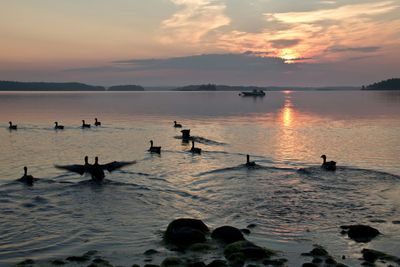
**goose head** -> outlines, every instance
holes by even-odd
[[[10,127],[12,124],[12,122],[10,120],[9,123]]]
[[[321,155],[322,160],[323,158],[324,164],[326,161],[326,157],[327,159],[326,155]]]
[[[150,140],[151,147],[153,147],[153,140]]]
[[[99,119],[95,118],[95,122],[99,121],[97,120]]]
[[[85,156],[84,159],[85,165],[89,164],[88,161],[88,156]]]
[[[58,122],[54,122],[56,126],[58,126]]]
[[[250,161],[250,155],[248,154],[246,155],[247,161],[245,162],[249,163]]]
[[[24,169],[24,176],[27,176],[27,167],[25,165],[23,169]]]
[[[85,124],[85,120],[82,120],[82,123]]]
[[[95,159],[95,163],[97,166],[98,162],[98,156],[96,156]]]

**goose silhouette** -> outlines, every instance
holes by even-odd
[[[174,127],[177,128],[182,128],[182,125],[177,123],[177,121],[174,121]]]
[[[104,170],[106,170],[111,173],[113,171],[124,167],[136,163],[136,161],[131,161],[121,162],[115,161],[105,164],[99,164],[99,161],[97,155],[95,158],[95,163],[92,165],[88,163],[88,156],[85,156],[83,165],[79,164],[65,165],[55,165],[56,168],[69,171],[70,172],[74,172],[79,174],[82,175],[86,173],[91,175],[92,179],[93,180],[97,181],[101,181],[104,179],[105,175]]]
[[[64,129],[64,126],[63,125],[59,125],[58,122],[54,122],[55,124],[55,125],[54,129],[58,130],[59,128],[60,130]]]
[[[152,153],[156,153],[160,154],[161,152],[161,147],[159,146],[153,146],[153,140],[150,140],[150,148],[147,150]]]
[[[11,121],[9,121],[9,127],[7,127],[11,130],[17,130],[17,125],[13,125]]]
[[[39,180],[38,178],[34,178],[32,175],[28,175],[27,173],[27,169],[28,170],[26,166],[22,169],[24,169],[24,175],[19,179],[18,180],[18,181],[26,184],[30,186],[32,186],[35,181]]]
[[[201,148],[197,148],[195,147],[195,143],[193,139],[192,141],[192,146],[190,152],[194,153],[195,154],[201,154],[202,149]]]
[[[247,158],[245,166],[246,165],[248,167],[252,167],[256,166],[256,163],[254,161],[250,161],[250,155],[247,154],[246,157]]]
[[[82,119],[82,127],[81,125],[82,129],[86,128],[90,128],[92,126],[90,124],[86,124],[84,119],[83,121]]]
[[[101,122],[99,122],[97,118],[95,118],[95,122],[94,125],[97,126],[101,126]]]
[[[327,158],[326,155],[322,155],[321,157],[323,160],[323,164],[322,162],[321,168],[322,168],[328,171],[335,171],[336,169],[336,163],[335,161],[331,161],[327,162],[326,159]]]

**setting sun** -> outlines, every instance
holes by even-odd
[[[279,54],[279,57],[285,60],[285,64],[286,63],[290,64],[295,62],[296,60],[296,59],[300,58],[300,54],[296,51],[292,49],[282,49]]]

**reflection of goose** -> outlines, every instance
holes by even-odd
[[[9,121],[9,129],[12,130],[17,130],[17,125],[13,125],[11,121]]]
[[[83,165],[76,164],[72,165],[55,165],[55,167],[61,169],[66,170],[71,172],[80,173],[78,174],[82,175],[85,173],[89,173],[92,177],[93,180],[99,181],[103,180],[105,176],[104,171],[105,169],[109,172],[111,172],[115,170],[135,163],[135,161],[125,162],[119,162],[115,161],[105,164],[102,165],[98,163],[98,157],[95,157],[95,163],[92,165],[88,163],[88,158],[89,157],[85,156],[85,164]]]
[[[194,143],[194,140],[192,140],[192,146],[190,151],[193,153],[200,154],[201,154],[201,150],[202,152],[201,148],[196,148],[194,145],[195,141]]]
[[[82,119],[82,128],[89,128],[92,126],[90,124],[86,124],[84,119],[83,121]]]
[[[25,165],[24,170],[24,175],[19,179],[18,180],[18,181],[26,184],[31,186],[32,184],[33,186],[34,181],[37,181],[38,179],[33,177],[32,175],[28,175],[27,172],[27,168]]]
[[[95,122],[94,125],[97,126],[101,126],[101,122],[99,122],[97,118],[95,118]]]
[[[247,157],[246,166],[248,167],[252,167],[256,166],[256,163],[254,161],[250,161],[250,155],[247,154],[246,157]]]
[[[153,146],[153,140],[150,140],[150,143],[151,145],[148,151],[154,153],[158,153],[159,155],[161,151],[161,147],[159,146],[155,147],[157,146]]]
[[[62,125],[58,125],[58,122],[54,122],[55,124],[54,130],[55,128],[56,130],[59,129],[64,129],[64,126]]]
[[[322,155],[321,157],[323,160],[323,162],[321,166],[322,168],[328,171],[335,171],[336,169],[336,163],[335,161],[331,161],[327,162],[326,159],[326,155]]]
[[[174,121],[174,127],[177,128],[182,128],[182,125],[177,123],[177,121]]]

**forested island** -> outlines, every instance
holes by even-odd
[[[362,87],[362,90],[400,90],[400,78],[394,78],[390,79],[375,83],[365,86]]]
[[[27,82],[5,81],[0,81],[0,91],[103,91],[106,89],[102,86],[94,86],[81,83],[73,82],[60,83],[46,82]]]
[[[261,90],[265,90],[266,88],[265,87],[247,86],[231,86],[223,85],[207,84],[204,84],[200,85],[192,85],[181,87],[174,89],[176,91],[244,91]]]
[[[146,90],[141,86],[137,85],[115,85],[117,86],[112,86],[108,88],[108,91],[142,91]]]

